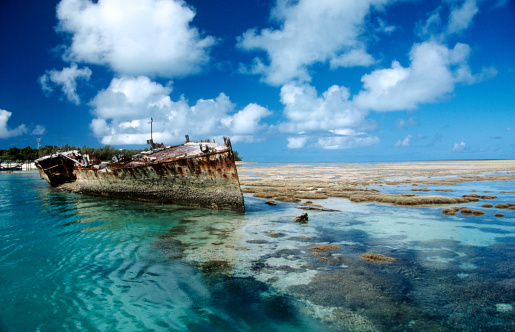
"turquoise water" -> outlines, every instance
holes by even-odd
[[[289,219],[302,212],[287,202],[270,207],[261,200],[245,195],[247,214],[112,200],[61,192],[51,188],[34,172],[0,173],[0,285],[2,289],[0,320],[0,331],[126,330],[135,331],[157,330],[166,331],[392,331],[477,330],[508,331],[515,329],[515,210],[484,209],[485,215],[480,217],[444,216],[440,208],[405,208],[353,203],[338,199],[327,199],[321,203],[339,212],[309,212],[309,224],[292,223]],[[500,191],[513,191],[511,182],[478,182],[452,186],[455,195],[489,190],[499,198],[488,203],[515,203],[515,194],[501,194]],[[366,252],[382,254],[396,260],[385,264],[368,263],[358,258]],[[318,253],[308,249],[321,244],[335,244],[340,249]],[[478,210],[484,201],[467,205]],[[498,212],[505,214],[503,218],[493,217]],[[391,187],[392,192],[404,189]]]

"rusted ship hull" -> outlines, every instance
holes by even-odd
[[[36,166],[40,172],[41,176],[52,186],[57,186],[65,182],[75,181],[74,168],[76,164],[76,159],[79,155],[77,151],[71,151],[69,152],[46,156],[35,161]]]
[[[234,156],[229,142],[226,146],[213,143],[188,143],[184,145],[162,149],[138,158],[108,164],[102,168],[92,165],[77,164],[73,169],[75,179],[58,184],[56,188],[85,194],[120,199],[125,199],[199,207],[240,211],[244,212],[244,202],[240,187]]]

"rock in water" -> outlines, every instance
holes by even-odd
[[[292,219],[293,222],[303,223],[307,223],[308,221],[308,215],[307,213],[303,213],[299,215]]]

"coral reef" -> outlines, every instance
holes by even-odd
[[[468,195],[464,195],[461,197],[470,198],[474,198],[487,200],[485,199],[495,199],[498,197],[496,196],[486,195],[470,194],[466,194]]]
[[[475,210],[468,207],[464,207],[460,208],[460,211],[463,216],[469,216],[473,215],[477,216],[484,215],[484,211],[479,210]]]
[[[456,215],[457,212],[461,210],[460,209],[459,207],[448,207],[450,208],[446,208],[442,210],[442,213],[446,215]]]
[[[515,204],[511,203],[500,203],[495,205],[495,208],[502,209],[507,209],[511,207],[515,206]]]
[[[294,237],[290,237],[290,239],[298,239],[302,240],[307,241],[311,240],[311,237],[301,236],[292,236]]]
[[[410,190],[414,192],[416,191],[423,192],[428,192],[432,190],[428,188],[414,188]]]
[[[205,262],[200,265],[200,268],[203,273],[221,273],[226,272],[231,270],[232,268],[228,261],[218,260],[212,260],[214,261],[209,261]]]
[[[421,206],[443,204],[460,204],[472,202],[477,202],[478,198],[456,197],[435,196],[431,195],[427,196],[421,196],[410,194],[399,195],[376,193],[371,194],[369,193],[363,194],[353,195],[348,198],[353,202],[367,202],[384,203],[402,206]]]
[[[309,250],[316,251],[316,252],[327,251],[337,250],[341,248],[340,247],[335,245],[334,245],[327,244],[318,246],[312,247],[307,249]]]
[[[396,259],[379,254],[365,253],[359,258],[362,260],[368,262],[370,262],[382,264],[386,262],[392,262]]]
[[[378,189],[366,188],[375,184],[381,187],[397,185],[453,185],[466,182],[483,181],[508,181],[515,180],[515,175],[508,172],[515,171],[514,164],[510,161],[497,160],[495,161],[463,161],[420,163],[415,162],[405,163],[363,165],[344,164],[332,165],[315,165],[295,166],[287,165],[255,168],[251,166],[238,169],[240,181],[243,186],[242,191],[246,193],[253,193],[255,197],[285,202],[292,202],[297,203],[304,199],[324,199],[330,197],[346,198],[353,202],[364,202],[402,206],[423,206],[463,204],[473,202],[477,202],[481,199],[495,199],[495,196],[474,194],[464,195],[464,197],[422,196],[411,194],[398,195],[381,193]],[[442,192],[452,192],[452,189],[433,189]],[[427,187],[412,191],[430,191]],[[488,175],[484,173],[495,173]]]

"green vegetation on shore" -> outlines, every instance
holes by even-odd
[[[6,150],[0,149],[0,161],[31,161],[43,156],[58,152],[59,151],[63,152],[73,150],[77,150],[82,154],[94,153],[100,160],[105,161],[111,160],[116,155],[124,154],[130,156],[140,153],[142,151],[147,151],[149,148],[141,149],[120,149],[108,146],[94,148],[85,146],[81,147],[69,146],[68,144],[60,146],[47,145],[38,149],[28,146],[24,148],[20,149],[16,147],[12,147]],[[242,160],[239,156],[237,151],[233,151],[236,162]]]

